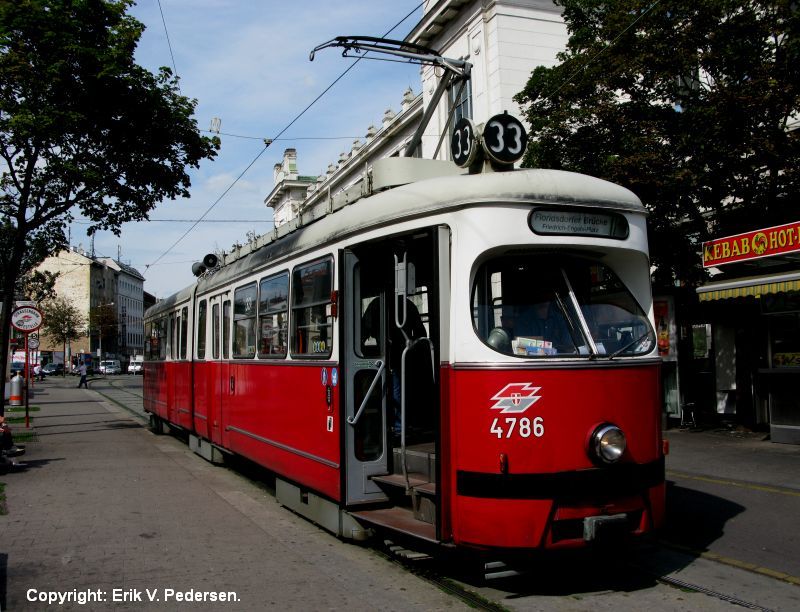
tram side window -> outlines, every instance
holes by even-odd
[[[219,321],[220,311],[219,304],[213,304],[212,309],[212,359],[219,359],[220,355],[220,319]]]
[[[168,351],[168,357],[171,359],[177,359],[178,351],[178,344],[177,340],[178,336],[177,329],[178,331],[176,316],[174,312],[170,317],[169,322],[169,337],[170,339]]]
[[[329,357],[332,349],[332,319],[329,308],[331,296],[333,268],[331,259],[325,259],[295,269],[293,273],[292,298],[292,354],[300,356]]]
[[[262,280],[260,284],[259,318],[260,340],[258,352],[260,358],[273,357],[285,357],[287,353],[289,276],[287,272],[278,276]]]
[[[206,330],[207,308],[207,301],[205,300],[200,301],[198,306],[197,327],[197,355],[198,359],[205,359],[206,347]]]
[[[239,288],[234,292],[234,333],[233,358],[254,358],[256,353],[256,320],[257,286],[255,282]]]
[[[188,314],[188,308],[184,307],[181,312],[180,339],[180,359],[186,359],[187,357]]]
[[[147,360],[157,361],[166,359],[167,318],[161,318],[147,323],[146,330],[147,337],[145,347],[145,355]]]
[[[228,359],[229,357],[230,336],[231,324],[231,304],[230,300],[226,300],[223,304],[222,338],[222,345],[223,359]]]

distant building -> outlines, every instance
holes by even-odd
[[[143,354],[144,342],[144,332],[143,315],[144,311],[143,288],[144,277],[134,268],[111,258],[100,258],[99,260],[115,271],[116,294],[114,300],[116,308],[118,324],[118,335],[117,358],[123,361],[129,361],[132,355]]]
[[[94,258],[80,247],[73,247],[44,260],[39,266],[40,270],[59,273],[54,287],[57,295],[70,301],[88,321],[90,312],[101,306],[113,306],[116,317],[116,329],[102,331],[102,339],[98,329],[86,329],[88,334],[73,342],[67,349],[66,362],[73,355],[81,353],[92,353],[96,355],[102,344],[104,355],[127,361],[130,355],[142,353],[144,340],[143,317],[144,308],[142,275],[132,267],[110,258]],[[61,352],[65,348],[43,335],[40,347],[41,352]]]

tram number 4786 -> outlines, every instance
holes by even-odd
[[[532,419],[525,417],[520,418],[514,417],[508,417],[502,418],[498,417],[494,419],[490,428],[490,433],[494,434],[499,438],[510,438],[515,434],[523,438],[527,438],[532,435],[537,438],[544,436],[544,423],[542,417],[536,417]]]

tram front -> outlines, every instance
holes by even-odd
[[[449,474],[442,529],[458,545],[507,549],[547,549],[581,547],[599,539],[645,534],[662,524],[664,503],[664,459],[661,434],[660,363],[653,325],[644,209],[631,192],[595,179],[562,173],[547,173],[548,185],[556,195],[537,196],[530,202],[495,202],[470,208],[453,230],[453,338],[443,423],[446,428],[443,474]],[[580,197],[568,192],[577,186]]]

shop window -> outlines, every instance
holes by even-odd
[[[234,318],[233,357],[239,359],[251,359],[255,357],[256,351],[256,315],[257,293],[257,283],[253,283],[237,289],[234,294]]]
[[[258,352],[260,358],[277,357],[285,357],[287,353],[289,278],[288,273],[284,273],[278,276],[262,280],[260,285],[259,298],[259,328],[260,340]]]
[[[292,354],[300,356],[329,357],[332,349],[332,318],[330,314],[330,306],[333,270],[332,259],[327,259],[296,268],[293,273],[292,300]]]
[[[788,314],[769,315],[770,338],[772,362],[772,367],[778,368],[787,367],[800,367],[800,313],[786,313]]]

